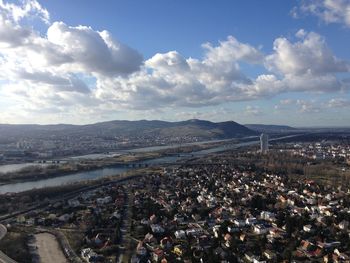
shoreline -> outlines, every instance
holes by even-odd
[[[108,168],[126,167],[134,163],[143,162],[149,160],[173,156],[184,154],[192,154],[192,157],[194,157],[193,153],[222,146],[229,141],[234,140],[233,138],[228,140],[223,140],[210,143],[210,142],[198,145],[187,145],[176,148],[171,148],[163,149],[158,151],[146,152],[129,153],[115,157],[108,157],[100,159],[89,159],[81,160],[70,163],[49,163],[45,166],[40,166],[41,162],[36,166],[34,165],[26,168],[38,168],[42,174],[25,175],[25,174],[20,175],[21,171],[6,173],[0,173],[0,186],[4,186],[14,184],[32,182],[48,179],[53,179],[55,178],[73,175],[82,172],[88,172]],[[50,165],[55,165],[59,166],[64,165],[75,165],[76,167],[69,169],[75,169],[69,171],[59,170],[59,168],[55,168],[55,170],[46,170]],[[3,177],[9,177],[18,173],[19,175],[9,178],[3,179]],[[130,170],[136,168],[138,167],[130,167]],[[239,141],[235,141],[235,143],[239,143]]]
[[[137,158],[130,160],[123,160],[125,161],[118,160],[111,162],[110,158],[101,159],[96,163],[90,163],[85,164],[80,162],[75,165],[80,166],[74,170],[66,171],[61,171],[57,168],[53,171],[47,172],[40,175],[34,175],[26,177],[25,175],[17,176],[12,179],[2,179],[3,176],[19,173],[17,172],[1,174],[0,172],[0,186],[4,186],[19,183],[33,182],[48,179],[73,175],[82,172],[87,172],[94,171],[106,168],[119,168],[126,167],[136,162],[143,162],[152,159],[166,157],[166,155],[162,155],[150,156],[144,155],[139,158]],[[33,167],[38,167],[37,165]]]

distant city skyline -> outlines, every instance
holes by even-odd
[[[297,127],[322,126],[350,126],[350,51],[350,0],[316,0],[282,1],[277,0],[219,1],[154,0],[150,1],[112,1],[101,3],[97,1],[70,0],[52,1],[29,0],[17,1],[0,0],[0,123],[27,123],[50,124],[62,123],[83,124],[120,119],[127,120],[154,119],[174,121],[198,118],[217,122],[231,120],[244,124],[248,123],[279,124]]]

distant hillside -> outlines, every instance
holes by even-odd
[[[299,130],[297,129],[289,126],[283,125],[273,125],[255,124],[245,124],[244,126],[252,130],[259,132],[275,133],[288,132],[293,132]]]
[[[215,122],[194,119],[192,120],[177,122],[170,122],[154,120],[150,121],[145,120],[135,121],[130,121],[120,120],[84,125],[66,125],[62,124],[56,125],[18,125],[0,124],[0,139],[19,137],[26,138],[57,138],[69,136],[71,138],[88,136],[97,137],[127,137],[131,138],[136,137],[155,138],[153,137],[163,138],[186,137],[197,137],[200,139],[213,139],[239,137],[247,136],[256,134],[256,132],[242,125],[232,121],[213,123]]]

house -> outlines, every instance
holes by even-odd
[[[269,221],[271,221],[275,220],[276,215],[274,213],[266,211],[262,211],[260,214],[261,219]]]
[[[165,249],[170,249],[172,246],[173,242],[171,238],[169,237],[163,237],[165,238],[161,239],[160,244],[161,247]]]
[[[308,224],[309,225],[304,225],[303,227],[303,231],[307,232],[311,232],[312,228],[312,225]]]
[[[144,242],[148,243],[157,242],[157,240],[152,234],[148,233],[147,233],[144,238]]]
[[[228,232],[231,233],[235,233],[240,232],[240,229],[237,227],[232,226],[228,226],[227,229]]]
[[[85,261],[90,263],[94,262],[98,262],[102,260],[104,258],[100,255],[99,255],[90,248],[86,248],[81,250],[81,256]]]
[[[267,261],[260,261],[260,257],[250,252],[246,252],[248,253],[245,253],[245,257],[248,262],[259,263],[263,263]]]
[[[79,200],[75,199],[70,199],[69,201],[68,199],[68,204],[69,206],[74,208],[75,207],[81,206],[80,205],[80,204]]]
[[[186,232],[183,230],[176,230],[174,234],[177,239],[185,239],[186,237]]]
[[[203,232],[204,231],[200,228],[189,228],[191,229],[187,229],[186,232],[187,236],[195,236],[193,237],[200,236]]]
[[[260,225],[255,225],[253,228],[254,233],[259,234],[266,234],[268,232],[268,228],[264,227],[266,226]]]
[[[157,222],[157,219],[156,214],[155,216],[154,214],[150,216],[149,221],[149,222],[153,224]]]
[[[173,250],[173,253],[180,257],[183,255],[184,251],[181,245],[176,245]]]
[[[250,226],[256,224],[257,223],[257,219],[254,217],[250,217],[252,218],[246,218],[245,222],[246,224],[246,225]]]
[[[214,225],[212,229],[215,237],[216,238],[220,237],[219,236],[220,229],[220,225],[215,225],[215,227]]]
[[[238,219],[234,220],[233,224],[234,223],[237,227],[242,227],[246,226],[246,221],[244,220],[236,220]]]
[[[345,220],[344,220],[340,222],[338,226],[339,228],[339,229],[343,230],[347,230],[349,225],[349,222]]]
[[[176,221],[179,223],[180,223],[184,222],[184,216],[181,214],[175,214],[174,219]]]
[[[265,250],[263,254],[268,260],[274,260],[276,257],[276,253],[275,253],[270,250]]]
[[[163,233],[165,231],[163,227],[157,224],[151,224],[150,226],[151,228],[153,233]]]
[[[111,196],[107,196],[102,198],[97,198],[96,200],[97,204],[101,205],[110,203],[111,201],[112,203],[112,198]]]
[[[232,242],[232,238],[233,239],[231,235],[227,233],[227,234],[224,235],[224,239],[225,241],[224,245],[227,247],[231,247]]]
[[[164,255],[164,253],[162,249],[155,249],[154,251],[153,249],[152,256],[152,257],[155,262],[159,262],[163,259]]]

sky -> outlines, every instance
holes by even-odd
[[[156,119],[171,121],[185,120],[194,118],[215,121],[236,121],[240,123],[284,124],[297,127],[318,126],[350,126],[350,0],[298,0],[294,1],[266,0],[217,0],[151,0],[147,1],[125,0],[94,1],[90,0],[66,0],[54,1],[26,0],[20,1],[0,0],[0,123],[26,123],[49,124],[63,123],[82,124],[121,119],[125,120]]]

